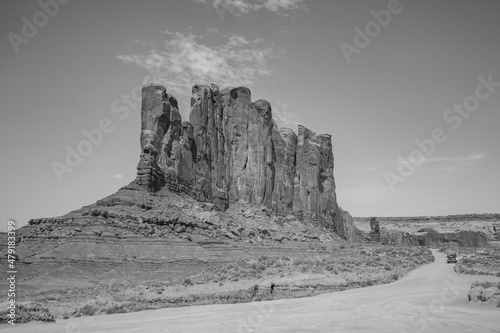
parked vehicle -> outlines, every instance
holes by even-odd
[[[447,263],[457,263],[458,259],[458,256],[456,252],[451,252],[453,253],[448,253],[447,256]]]

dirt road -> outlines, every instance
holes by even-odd
[[[10,328],[2,327],[0,331],[7,332],[69,332],[192,332],[202,333],[247,332],[298,332],[302,333],[315,332],[455,332],[500,332],[500,308],[469,303],[467,295],[471,282],[485,277],[461,275],[454,273],[452,264],[446,264],[443,253],[433,252],[436,258],[435,262],[417,269],[404,278],[391,284],[351,290],[307,298],[229,305],[214,305],[178,308],[62,320],[51,324],[31,323]]]

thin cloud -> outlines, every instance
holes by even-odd
[[[396,167],[397,167],[397,161],[386,161],[388,162],[378,163],[374,163],[364,166],[353,167],[349,166],[348,169],[350,171],[361,171],[365,172],[378,171],[384,169],[390,169]]]
[[[436,170],[451,172],[460,171],[468,168],[474,164],[474,162],[478,161],[484,158],[487,154],[481,153],[468,154],[468,155],[452,157],[434,157],[426,158],[419,169],[422,169],[426,166],[431,168],[433,164]],[[370,172],[390,169],[394,170],[397,169],[400,163],[397,161],[388,161],[380,163],[376,163],[365,166],[357,167],[348,167],[348,171],[354,171]]]
[[[113,175],[112,177],[116,179],[123,179],[124,176],[120,173]]]
[[[430,158],[426,159],[426,162],[467,162],[476,161],[482,159],[486,156],[484,153],[475,153],[467,155],[449,158],[450,157],[440,157]]]
[[[226,11],[234,15],[239,16],[260,10],[264,9],[276,14],[285,16],[289,16],[294,14],[298,11],[308,10],[305,0],[192,0],[195,2],[207,5],[211,5],[217,10],[221,10]]]
[[[178,32],[163,31],[164,39],[159,46],[144,52],[139,52],[132,54],[118,55],[117,59],[127,64],[132,64],[146,69],[155,81],[166,86],[168,90],[181,94],[185,94],[190,91],[192,86],[197,83],[215,83],[221,86],[238,86],[242,85],[253,86],[257,79],[263,76],[270,76],[275,70],[270,63],[271,59],[279,58],[279,52],[275,51],[274,44],[266,42],[259,38],[251,40],[239,35],[222,34],[215,30],[210,30],[208,35],[215,35],[218,39],[222,38],[225,42],[211,45],[205,42],[207,35],[183,34]]]
[[[437,170],[442,171],[448,172],[448,173],[464,171],[472,167],[476,161],[483,159],[486,155],[483,153],[475,153],[477,154],[472,154],[460,157],[452,158],[439,158],[433,159],[433,162],[440,162],[441,165],[436,168]]]

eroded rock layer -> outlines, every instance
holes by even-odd
[[[163,85],[149,84],[142,89],[143,100],[141,114],[141,154],[136,182],[154,192],[165,186],[175,192],[183,192],[201,201],[214,203],[217,209],[225,210],[231,202],[243,201],[256,206],[264,205],[280,215],[294,215],[301,219],[313,221],[330,228],[346,239],[352,240],[356,238],[356,231],[349,214],[338,207],[335,194],[334,165],[331,136],[327,134],[318,134],[300,125],[297,136],[291,129],[279,128],[273,121],[271,104],[264,100],[251,101],[251,91],[245,87],[219,89],[215,84],[193,86],[189,122],[182,122],[175,98],[167,93]]]

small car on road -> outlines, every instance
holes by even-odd
[[[447,254],[447,263],[457,263],[458,259],[458,257],[456,252],[452,252]]]

